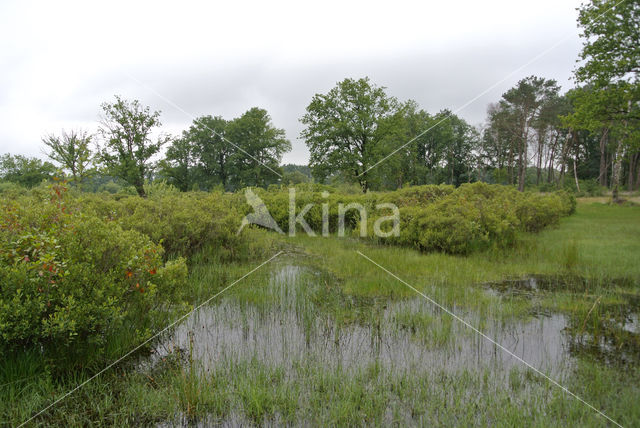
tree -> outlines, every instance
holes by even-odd
[[[220,116],[214,117],[210,116],[203,116],[195,120],[189,130],[184,134],[184,138],[188,139],[194,144],[196,153],[198,158],[197,167],[200,170],[198,175],[205,188],[209,188],[213,185],[217,184],[221,184],[225,189],[229,189],[229,182],[233,173],[232,156],[237,150],[235,146],[225,139],[228,122]]]
[[[195,169],[198,161],[198,155],[195,149],[195,145],[187,138],[184,135],[180,138],[175,138],[171,140],[164,159],[159,162],[160,176],[167,179],[168,182],[180,190],[185,191],[191,190],[198,182]]]
[[[93,137],[85,131],[79,131],[73,130],[67,133],[63,130],[61,136],[50,135],[43,138],[43,142],[50,150],[45,154],[52,160],[59,163],[61,166],[69,171],[74,182],[81,183],[86,178],[91,160],[91,155],[90,144]]]
[[[241,116],[231,121],[226,128],[226,139],[228,144],[236,148],[230,155],[229,160],[232,170],[229,174],[231,184],[237,188],[245,186],[256,186],[265,187],[279,181],[281,174],[279,166],[283,154],[291,149],[291,144],[285,137],[285,131],[274,126],[269,115],[266,110],[257,107],[253,107]]]
[[[416,185],[440,183],[444,182],[456,185],[472,180],[478,142],[477,131],[465,121],[448,110],[442,110],[433,116],[418,108],[413,100],[402,105],[400,124],[395,126],[403,131],[399,135],[392,132],[386,133],[385,140],[390,141],[389,150],[390,154],[399,145],[404,148],[387,159],[381,167],[385,174],[402,178],[397,180],[396,188],[405,183]],[[396,114],[391,117],[392,124],[396,122]]]
[[[464,120],[453,114],[449,110],[444,110],[437,115],[448,119],[440,124],[444,132],[443,159],[445,163],[443,167],[444,176],[442,181],[457,186],[465,182],[469,182],[474,181],[473,174],[476,164],[476,151],[479,139],[478,131]]]
[[[160,163],[162,174],[181,190],[185,191],[196,187],[202,189],[209,189],[218,184],[222,184],[223,188],[228,188],[229,180],[232,173],[231,156],[236,150],[232,144],[225,140],[227,121],[221,117],[203,116],[194,120],[192,124],[188,130],[183,131],[182,136],[173,140],[166,152],[166,158]]]
[[[306,165],[287,164],[282,166],[283,176],[282,182],[286,184],[292,184],[292,185],[311,182],[311,169]]]
[[[346,79],[339,83],[326,94],[316,94],[306,109],[306,113],[300,120],[306,127],[301,133],[310,151],[310,165],[316,178],[323,182],[329,174],[342,173],[347,180],[359,183],[364,193],[369,189],[372,179],[368,169],[385,155],[380,144],[384,136],[379,130],[379,126],[383,120],[393,116],[399,108],[397,100],[386,95],[385,88],[373,85],[367,77],[358,80]]]
[[[524,191],[526,172],[529,162],[529,142],[535,135],[536,130],[544,133],[546,126],[541,125],[552,116],[545,115],[546,108],[553,104],[557,98],[560,89],[555,80],[550,80],[534,76],[530,76],[519,81],[517,85],[503,94],[499,104],[492,106],[489,111],[489,129],[484,139],[486,153],[487,143],[496,145],[495,149],[489,151],[499,158],[500,168],[506,164],[509,184],[514,182],[513,173],[515,168],[517,168],[516,180],[520,191]],[[544,143],[544,135],[538,134],[538,147]]]
[[[141,197],[145,197],[144,184],[145,179],[152,170],[149,159],[157,153],[168,140],[169,136],[161,136],[152,141],[151,134],[154,128],[161,126],[159,111],[150,112],[149,107],[142,107],[138,100],[128,101],[116,96],[116,102],[102,104],[104,115],[99,131],[104,141],[104,147],[99,149],[99,158],[105,165],[109,173],[114,176],[122,179],[134,187]]]
[[[576,100],[576,112],[567,119],[572,126],[591,130],[595,128],[606,129],[607,138],[616,137],[612,172],[613,200],[618,201],[624,150],[635,153],[638,149],[638,122],[640,118],[640,81],[640,3],[633,1],[618,2],[614,0],[593,0],[579,8],[578,26],[583,30],[581,35],[585,40],[580,56],[582,63],[575,71],[576,81],[590,85],[589,90]],[[629,175],[633,184],[633,162],[630,162]]]
[[[54,165],[48,162],[36,158],[32,158],[20,155],[3,154],[0,158],[0,179],[18,184],[30,188],[39,184],[44,180],[48,180],[54,176],[56,169]]]
[[[574,73],[579,82],[591,82],[597,87],[606,87],[612,83],[621,81],[632,82],[637,82],[640,71],[640,3],[634,0],[620,2],[616,0],[592,0],[579,8],[578,26],[583,30],[581,35],[585,40],[580,56],[583,63]]]

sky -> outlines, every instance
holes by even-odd
[[[307,164],[309,154],[299,134],[303,127],[299,121],[314,94],[327,92],[344,78],[366,77],[401,101],[412,99],[431,114],[447,107],[475,126],[484,123],[487,106],[523,78],[532,75],[556,79],[565,91],[574,85],[570,78],[582,45],[576,23],[578,0],[500,0],[440,2],[376,1],[269,2],[261,1],[194,2],[130,1],[3,1],[0,5],[0,153],[20,154],[44,158],[42,136],[72,129],[97,130],[101,103],[113,101],[116,94],[161,111],[162,131],[176,136],[200,115],[219,115],[230,120],[255,106],[267,109],[275,126],[284,129],[294,149],[284,156],[283,163]]]

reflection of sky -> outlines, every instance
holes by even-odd
[[[272,280],[270,292],[277,297],[275,305],[262,308],[249,305],[240,305],[232,299],[224,300],[219,304],[199,310],[178,327],[174,336],[161,347],[159,354],[175,348],[189,349],[189,340],[193,337],[194,355],[208,367],[227,361],[235,362],[255,359],[269,366],[291,368],[295,363],[310,362],[329,368],[362,369],[376,362],[381,363],[386,371],[395,372],[432,373],[489,368],[498,380],[506,379],[512,366],[525,370],[522,363],[457,321],[453,320],[447,333],[451,339],[436,344],[438,332],[448,329],[449,315],[437,312],[428,301],[421,298],[389,303],[384,312],[380,333],[374,326],[353,324],[336,329],[335,324],[310,307],[308,296],[302,294],[302,289],[311,286],[307,281],[313,281],[313,275],[301,274],[297,266],[285,266]],[[488,322],[485,315],[483,332],[533,366],[559,380],[568,370],[572,362],[563,330],[568,325],[562,315],[544,316],[527,321],[510,323]],[[408,329],[397,328],[396,316],[427,314],[434,321],[425,328],[434,330],[411,333]],[[473,325],[482,325],[479,315],[459,314]],[[305,311],[310,309],[311,324],[304,322]]]

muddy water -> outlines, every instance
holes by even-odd
[[[380,309],[379,322],[338,324],[327,314],[317,308],[308,297],[308,289],[320,286],[312,273],[298,266],[288,265],[279,268],[273,273],[268,289],[274,303],[255,305],[241,303],[238,299],[226,298],[214,305],[200,309],[177,328],[172,337],[158,347],[156,355],[161,356],[176,349],[191,349],[192,355],[207,368],[230,361],[255,360],[267,366],[290,368],[301,362],[331,369],[339,368],[346,371],[360,369],[376,363],[386,371],[402,373],[411,372],[433,372],[488,369],[503,377],[513,366],[522,367],[522,363],[421,298],[392,302]],[[574,363],[570,351],[570,339],[566,333],[567,319],[559,314],[538,317],[524,322],[501,323],[484,319],[472,313],[463,313],[453,309],[456,313],[499,343],[535,367],[559,380]],[[405,320],[427,320],[413,324]]]

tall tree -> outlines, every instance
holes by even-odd
[[[168,182],[180,190],[185,191],[191,190],[195,186],[199,184],[196,168],[198,161],[198,154],[192,141],[185,137],[184,132],[182,137],[171,139],[164,158],[158,164],[161,178],[166,178]]]
[[[46,153],[51,160],[58,162],[61,166],[69,171],[74,182],[81,183],[87,175],[91,160],[91,153],[90,146],[92,138],[86,131],[81,131],[73,130],[68,133],[63,130],[61,136],[49,135],[43,138],[43,142],[49,149]]]
[[[583,30],[581,35],[585,40],[580,56],[582,63],[574,72],[578,82],[590,85],[590,90],[577,100],[576,114],[568,119],[574,126],[589,129],[596,127],[607,130],[607,139],[616,136],[612,173],[613,199],[617,202],[621,176],[622,163],[625,150],[633,152],[638,151],[638,122],[640,118],[640,5],[638,1],[592,0],[579,8],[578,26]]]
[[[535,76],[531,76],[524,79],[520,80],[516,86],[503,94],[500,104],[503,109],[511,113],[515,120],[516,132],[516,144],[518,175],[518,190],[523,191],[525,184],[525,175],[528,164],[529,140],[532,135],[532,127],[539,117],[544,105],[559,94],[559,88],[555,80],[549,80]]]
[[[274,126],[267,111],[258,107],[254,107],[229,123],[226,128],[226,139],[236,149],[230,155],[229,161],[233,169],[229,173],[230,181],[235,187],[250,186],[256,186],[265,187],[280,180],[281,172],[279,165],[282,159],[282,155],[291,149],[291,143],[286,139],[284,130]]]
[[[306,127],[301,134],[310,150],[310,165],[316,178],[322,181],[330,174],[340,173],[348,180],[359,184],[364,192],[369,189],[372,179],[368,170],[385,153],[380,147],[384,136],[379,131],[380,123],[396,113],[399,107],[397,100],[387,95],[384,88],[375,86],[367,77],[356,80],[348,78],[340,82],[326,94],[316,94],[306,109],[306,113],[300,120]]]
[[[237,149],[233,144],[226,140],[226,135],[228,126],[228,122],[220,116],[211,117],[210,115],[197,118],[184,136],[195,144],[198,159],[198,166],[201,171],[200,175],[209,185],[214,184],[221,184],[223,188],[228,189],[230,180],[234,173],[233,169],[232,158]]]
[[[457,186],[465,182],[469,182],[474,181],[473,172],[476,168],[477,148],[479,141],[478,131],[464,120],[453,114],[449,110],[444,110],[438,115],[448,118],[440,124],[444,132],[443,174],[442,181]]]
[[[172,141],[166,153],[166,157],[161,163],[162,174],[168,177],[170,181],[183,191],[197,187],[201,189],[208,189],[220,183],[224,188],[229,188],[229,181],[233,172],[232,155],[236,150],[233,144],[225,140],[227,121],[218,116],[214,117],[209,115],[196,118],[188,130],[183,131],[182,136]]]
[[[162,146],[169,140],[169,136],[162,136],[152,139],[153,129],[161,126],[159,110],[151,112],[149,107],[143,107],[138,100],[128,101],[116,96],[116,102],[102,104],[104,116],[99,131],[105,145],[99,149],[99,158],[105,165],[110,174],[121,179],[134,186],[139,196],[145,197],[144,184],[145,179],[152,170],[150,158],[159,152]]]
[[[530,141],[536,136],[536,130],[542,133],[546,132],[546,126],[542,126],[550,116],[545,113],[557,98],[560,89],[555,80],[550,80],[534,76],[530,76],[519,81],[517,85],[504,93],[499,103],[490,107],[489,111],[488,126],[485,130],[483,140],[485,160],[493,156],[499,163],[499,169],[506,165],[508,181],[511,185],[514,181],[514,169],[517,169],[516,180],[520,191],[524,191],[526,172],[529,162]],[[538,134],[538,146],[543,145],[546,136]]]

